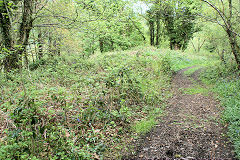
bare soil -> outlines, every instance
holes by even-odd
[[[200,85],[200,81],[198,80],[199,70],[194,73],[189,77],[185,76],[184,72],[192,67],[181,70],[175,74],[172,84],[173,97],[168,101],[168,105],[165,109],[165,115],[160,118],[160,122],[153,130],[140,140],[137,142],[141,142],[141,145],[137,145],[137,154],[130,158],[124,158],[127,159],[181,159],[185,160],[190,159],[236,159],[233,151],[233,147],[226,135],[226,124],[225,126],[220,123],[220,118],[222,109],[218,101],[214,99],[212,94],[205,96],[201,94],[184,94],[180,88],[186,88],[193,87],[193,80]]]

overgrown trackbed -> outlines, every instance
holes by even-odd
[[[162,116],[160,122],[151,133],[146,136],[143,141],[144,143],[138,148],[137,155],[134,159],[234,159],[234,155],[232,145],[227,141],[225,127],[218,123],[219,121],[221,109],[218,102],[211,97],[211,95],[205,96],[201,94],[184,94],[183,90],[194,86],[194,80],[197,84],[198,71],[191,75],[191,79],[183,74],[184,72],[192,67],[180,71],[174,76],[172,84],[173,86],[173,97],[168,101],[169,106],[165,109],[166,115]]]

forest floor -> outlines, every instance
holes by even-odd
[[[201,69],[199,69],[190,75],[185,74],[188,70],[193,68],[196,66],[192,66],[179,71],[173,76],[172,85],[173,96],[168,101],[168,105],[165,109],[165,115],[159,118],[160,122],[155,128],[137,143],[137,154],[133,159],[234,159],[233,145],[229,141],[226,134],[227,130],[227,126],[225,126],[220,123],[221,119],[220,118],[222,109],[219,103],[198,78],[201,71]]]

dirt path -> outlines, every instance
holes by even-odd
[[[191,80],[182,73],[191,68],[187,68],[180,71],[173,77],[173,97],[169,100],[169,104],[165,111],[166,115],[161,118],[160,122],[147,137],[144,138],[143,143],[139,148],[137,156],[133,159],[205,159],[234,159],[234,155],[232,145],[228,141],[226,137],[226,129],[220,124],[218,124],[221,110],[217,101],[212,98],[214,96],[204,96],[200,94],[185,94],[181,91],[185,88],[193,87],[193,80]],[[198,75],[198,70],[190,77],[198,83],[197,79]]]

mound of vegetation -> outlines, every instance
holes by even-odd
[[[168,60],[164,55],[150,49],[146,50],[140,49],[136,51],[116,52],[96,55],[85,59],[78,55],[67,55],[56,58],[45,57],[44,63],[37,63],[41,67],[37,67],[32,71],[23,69],[19,72],[18,70],[8,73],[1,73],[0,83],[1,85],[0,114],[1,126],[0,153],[0,159],[44,159],[47,157],[50,159],[69,159],[120,158],[122,151],[126,150],[133,137],[149,131],[156,121],[156,117],[160,115],[164,106],[164,101],[169,95],[169,82],[172,71]]]

